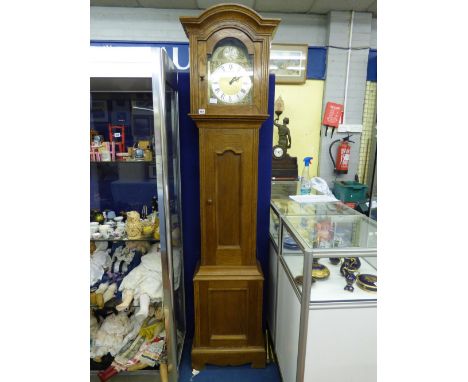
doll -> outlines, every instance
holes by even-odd
[[[162,270],[160,254],[158,250],[158,246],[156,244],[151,247],[149,252],[141,260],[141,264],[135,268],[125,276],[118,290],[122,292],[123,302],[115,308],[119,311],[124,310],[128,308],[133,299],[139,299],[140,308],[136,313],[137,316],[147,317],[150,302],[162,299],[163,295],[162,282]]]
[[[144,320],[138,331],[136,338],[121,348],[120,352],[116,355],[112,365],[98,374],[101,381],[105,381],[122,371],[133,371],[155,366],[156,364],[160,364],[160,374],[162,382],[168,382],[167,352],[164,326],[165,324],[161,306],[154,311],[152,310],[150,315]]]
[[[119,352],[122,347],[122,342],[125,336],[129,333],[132,328],[132,325],[126,313],[121,311],[118,315],[113,314],[107,317],[102,323],[94,337],[94,343],[91,349],[91,358],[103,356],[109,353],[114,356]]]
[[[140,241],[130,241],[126,243],[125,247],[120,246],[116,248],[114,252],[112,257],[112,261],[111,272],[115,274],[118,273],[125,275],[139,265],[141,261],[141,256],[147,253],[150,247],[150,243],[146,241],[138,242]]]
[[[91,256],[90,263],[90,284],[91,286],[97,283],[102,277],[105,271],[109,267],[111,263],[111,259],[109,255],[111,249],[108,249],[108,245],[107,241],[106,241],[96,243],[96,249]]]
[[[104,273],[99,281],[92,286],[92,297],[95,296],[93,305],[97,305],[101,309],[105,307],[106,303],[115,297],[121,298],[120,294],[116,295],[117,290],[126,274],[127,274],[141,263],[141,256],[146,254],[150,247],[150,242],[127,242],[125,246],[120,245],[111,249],[111,253],[112,259],[108,271]]]

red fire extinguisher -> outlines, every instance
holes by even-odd
[[[335,174],[348,174],[348,168],[350,159],[350,155],[351,145],[348,143],[356,143],[350,140],[351,135],[349,135],[342,139],[338,139],[332,142],[329,147],[329,151],[330,157],[333,163],[334,169]],[[336,159],[336,163],[332,154],[332,146],[339,141],[342,141],[338,146]]]

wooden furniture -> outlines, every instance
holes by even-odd
[[[180,17],[181,22],[190,41],[191,109],[190,117],[194,120],[199,130],[201,238],[201,259],[194,277],[195,333],[192,354],[192,366],[199,370],[206,363],[224,365],[251,363],[253,367],[265,367],[265,354],[262,324],[263,275],[256,256],[257,173],[258,151],[258,130],[267,118],[269,49],[272,36],[280,20],[263,18],[247,7],[233,4],[221,4],[207,9],[198,17]]]

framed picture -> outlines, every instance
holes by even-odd
[[[276,84],[305,84],[306,78],[308,47],[306,44],[272,44],[270,55],[270,71],[276,75]]]

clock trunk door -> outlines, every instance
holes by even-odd
[[[254,265],[256,260],[255,248],[256,230],[257,164],[257,151],[253,148],[257,146],[258,136],[258,131],[251,129],[200,129],[200,153],[202,174],[201,183],[202,260],[202,265]]]

